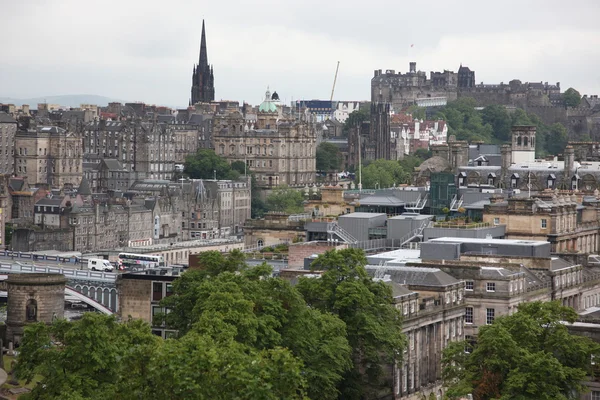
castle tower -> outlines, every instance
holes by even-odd
[[[199,62],[193,69],[190,105],[193,105],[199,102],[208,103],[214,100],[214,79],[213,68],[208,63],[207,49],[204,19],[202,23],[201,45],[200,47]]]
[[[519,126],[517,125],[512,127],[512,163],[519,164],[531,163],[535,161],[535,146],[536,126]]]

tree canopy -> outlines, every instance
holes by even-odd
[[[273,190],[266,198],[266,210],[270,211],[285,212],[289,214],[301,213],[304,210],[303,205],[304,197],[302,192],[284,185],[281,185]]]
[[[362,182],[363,188],[386,188],[405,183],[410,183],[411,177],[410,171],[402,167],[398,161],[379,159],[369,163],[368,165],[362,168]],[[356,179],[358,183],[359,176],[357,173]]]
[[[327,142],[321,142],[317,148],[316,153],[316,167],[317,171],[324,171],[326,172],[335,170],[339,170],[343,168],[342,163],[343,160],[342,155],[338,147],[331,143]]]
[[[572,87],[568,89],[561,95],[566,106],[571,107],[576,107],[580,105],[581,101],[581,96],[579,92],[573,88]]]
[[[592,372],[591,357],[600,353],[600,346],[588,338],[570,334],[564,322],[574,322],[577,318],[577,314],[572,308],[562,306],[558,301],[522,303],[515,314],[498,318],[491,324],[480,328],[476,343],[470,354],[465,352],[465,347],[471,345],[464,342],[453,342],[445,350],[443,356],[443,377],[448,389],[448,398],[456,398],[471,393],[475,400],[500,399],[540,400],[571,399],[579,398],[583,379]]]
[[[551,125],[544,124],[536,114],[529,114],[522,109],[518,108],[509,113],[505,107],[500,105],[490,105],[481,110],[477,109],[475,100],[471,98],[461,98],[455,101],[451,101],[436,114],[436,118],[441,118],[447,121],[449,135],[455,135],[457,140],[477,141],[500,144],[511,140],[511,129],[513,125],[531,125],[536,126],[536,156],[541,157],[548,155],[556,155],[562,153],[567,142],[566,130],[563,125],[558,123]]]
[[[223,158],[217,155],[214,150],[206,149],[199,149],[196,154],[186,157],[184,172],[191,178],[196,179],[214,179],[216,175],[216,179],[229,179],[233,180],[239,178],[240,174],[238,170],[240,166],[237,166],[236,170],[233,170],[231,165]]]
[[[65,399],[75,400],[116,398],[125,400],[146,399],[224,399],[288,399],[309,400],[362,399],[391,387],[391,382],[385,382],[382,364],[390,363],[403,349],[404,339],[401,333],[400,316],[393,303],[390,285],[370,280],[364,268],[366,259],[362,250],[350,249],[326,254],[317,259],[314,267],[326,271],[321,278],[303,279],[297,287],[273,275],[267,263],[249,268],[241,251],[225,255],[213,250],[200,254],[200,269],[187,271],[174,281],[172,294],[160,302],[169,311],[154,322],[178,330],[178,337],[165,340],[152,334],[149,324],[133,319],[120,323],[112,316],[87,313],[78,321],[57,320],[51,325],[39,323],[26,326],[15,372],[19,379],[42,379],[27,398],[52,400]]]
[[[344,123],[343,131],[347,134],[350,128],[356,127],[360,125],[364,121],[370,120],[370,103],[362,104],[359,109],[354,111],[350,113],[348,117]]]
[[[320,255],[311,265],[311,269],[325,272],[318,278],[301,278],[297,288],[311,308],[335,315],[345,322],[348,341],[352,349],[353,367],[345,373],[340,385],[341,398],[347,400],[373,398],[383,389],[393,387],[392,383],[387,380],[382,366],[391,364],[396,356],[401,354],[405,344],[404,336],[401,332],[401,315],[393,303],[391,286],[380,281],[375,281],[370,278],[365,269],[367,261],[363,251],[358,249],[345,249],[340,251],[333,250]]]

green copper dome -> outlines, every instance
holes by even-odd
[[[269,113],[273,113],[277,112],[277,101],[273,101],[269,90],[268,88],[265,94],[265,100],[260,104],[259,108],[259,112]]]

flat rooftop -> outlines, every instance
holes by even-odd
[[[507,245],[539,246],[545,246],[549,243],[546,241],[523,240],[517,239],[504,239],[470,238],[448,237],[437,238],[428,240],[428,242],[439,243],[482,243],[486,244]]]
[[[387,214],[383,213],[379,213],[359,212],[355,212],[349,214],[341,215],[339,216],[340,220],[342,218],[355,218],[368,219],[383,216],[387,216]]]

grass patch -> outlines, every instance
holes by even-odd
[[[4,355],[3,359],[4,363],[4,369],[9,375],[9,379],[6,383],[0,387],[4,389],[9,389],[19,387],[25,387],[29,389],[33,389],[42,379],[42,375],[35,375],[33,380],[27,385],[25,380],[20,380],[18,385],[13,385],[9,383],[10,378],[10,374],[12,370],[12,361],[17,358],[13,356]]]

